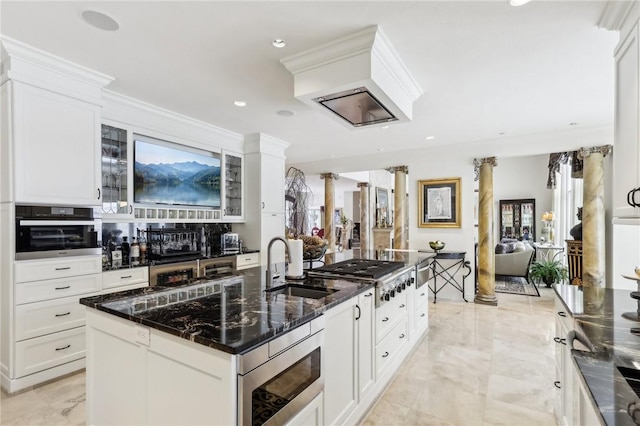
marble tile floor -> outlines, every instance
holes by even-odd
[[[439,300],[437,304],[429,303],[430,326],[429,335],[405,362],[397,376],[363,421],[362,426],[390,425],[555,425],[553,410],[554,400],[557,396],[553,383],[555,379],[554,307],[553,290],[540,287],[541,298],[498,293],[498,307],[494,307],[444,299]],[[9,397],[3,393],[0,397],[0,425],[81,425],[85,423],[85,373],[81,372]]]

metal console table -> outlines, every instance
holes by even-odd
[[[435,253],[432,263],[433,283],[433,288],[429,287],[434,296],[434,303],[436,303],[438,293],[449,284],[461,292],[464,301],[468,302],[465,296],[465,280],[472,272],[470,265],[470,261],[466,261],[466,252],[447,252],[437,251],[439,252],[423,251],[430,253]],[[461,284],[455,276],[464,267],[467,272],[463,274]],[[444,281],[440,287],[438,287],[438,277]],[[444,265],[441,261],[445,261]]]

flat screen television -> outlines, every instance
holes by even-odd
[[[196,149],[163,141],[152,143],[146,140],[134,139],[134,202],[142,204],[153,204],[195,206],[214,208],[221,208],[220,187],[220,154]]]

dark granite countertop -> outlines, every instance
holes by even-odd
[[[346,250],[348,251],[341,252],[329,253],[325,254],[325,263],[329,264],[352,259],[354,258],[404,262],[406,266],[413,266],[429,260],[435,257],[435,253],[430,253],[414,251],[409,250],[405,251],[388,250],[379,255],[376,251],[372,251]]]
[[[161,287],[157,286],[80,299],[80,304],[217,349],[234,354],[244,353],[252,348],[313,319],[329,309],[372,287],[371,283],[308,278],[298,283],[317,288],[333,291],[330,295],[319,299],[304,298],[282,294],[269,293],[265,291],[266,267],[256,267],[219,278],[197,280],[178,287]],[[273,288],[285,283],[277,279]]]
[[[566,285],[555,285],[554,287],[565,307],[573,316],[576,330],[584,335],[594,347],[594,352],[587,352],[576,349],[572,350],[573,359],[581,374],[581,379],[591,393],[594,404],[607,425],[634,425],[633,419],[626,413],[629,403],[640,403],[640,400],[627,383],[618,370],[617,366],[640,369],[640,336],[631,333],[631,328],[640,327],[640,323],[623,317],[636,314],[638,307],[637,301],[631,298],[629,290],[597,289]]]

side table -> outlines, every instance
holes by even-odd
[[[464,301],[468,302],[465,296],[465,280],[472,272],[470,265],[470,261],[466,261],[466,252],[452,252],[419,250],[419,252],[436,253],[432,260],[433,288],[430,285],[429,287],[434,296],[434,304],[437,300],[437,295],[442,289],[448,285],[452,286],[461,292]],[[466,270],[462,277],[462,282],[459,282],[455,275],[463,268]],[[442,284],[438,288],[438,278],[442,279]]]

